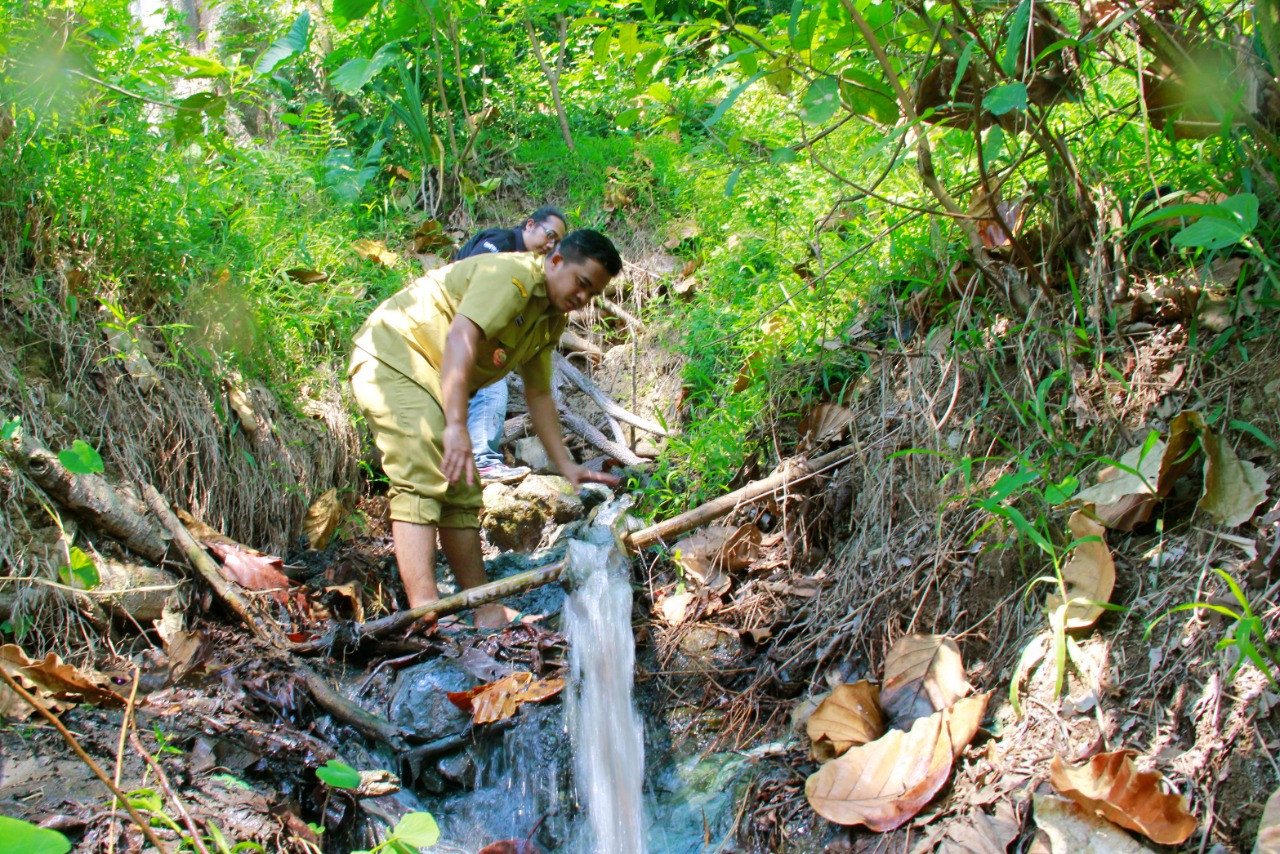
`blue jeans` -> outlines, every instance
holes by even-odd
[[[504,378],[477,391],[469,400],[467,427],[472,440],[472,450],[478,468],[505,463],[499,448],[502,439],[508,401],[508,387]]]

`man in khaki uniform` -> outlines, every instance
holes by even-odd
[[[390,512],[397,563],[412,609],[439,598],[434,571],[436,534],[462,589],[486,582],[478,530],[481,490],[467,427],[467,401],[471,393],[517,369],[523,378],[532,425],[553,464],[575,488],[587,480],[617,486],[618,478],[586,469],[573,461],[565,446],[551,392],[551,355],[571,311],[586,306],[621,269],[621,259],[609,239],[586,228],[567,235],[554,253],[544,258],[528,252],[477,255],[428,273],[378,306],[358,332],[348,373],[357,402],[373,432],[390,482]],[[495,604],[475,609],[476,627],[495,627],[506,623],[505,609]]]

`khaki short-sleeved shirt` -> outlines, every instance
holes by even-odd
[[[567,324],[567,317],[552,306],[547,295],[543,257],[530,253],[481,254],[427,273],[377,307],[356,334],[353,367],[363,353],[374,357],[417,382],[442,403],[440,375],[449,326],[460,313],[479,325],[484,335],[469,375],[469,393],[489,384],[518,368],[527,387],[547,391],[551,384],[551,352]]]

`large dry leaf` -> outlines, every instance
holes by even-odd
[[[165,650],[169,658],[170,682],[176,685],[188,674],[204,666],[212,654],[213,644],[204,633],[198,630],[191,633],[180,630],[172,635],[165,643]]]
[[[270,591],[273,599],[282,604],[288,604],[291,598],[288,591],[292,586],[291,580],[282,572],[283,562],[281,558],[264,554],[235,543],[205,541],[204,545],[220,560],[224,576],[249,590]]]
[[[35,661],[27,658],[21,648],[13,644],[0,647],[0,667],[32,695],[47,710],[59,712],[82,702],[117,708],[125,706],[124,699],[106,687],[107,678],[96,671],[79,669],[63,662],[57,655],[50,653],[43,660]],[[0,683],[0,716],[9,716],[22,720],[36,710],[5,683]]]
[[[825,764],[806,781],[806,796],[817,813],[827,819],[845,825],[861,824],[879,832],[893,830],[915,816],[947,782],[954,759],[977,731],[989,694],[960,701],[954,708],[916,720],[909,731],[892,730],[873,742],[851,748],[840,757]]]
[[[1036,825],[1049,836],[1051,854],[1151,854],[1151,850],[1138,842],[1113,824],[1083,809],[1071,800],[1043,794],[1033,794],[1033,814]]]
[[[1140,832],[1160,844],[1177,845],[1185,841],[1196,828],[1196,819],[1187,810],[1185,799],[1180,795],[1163,793],[1161,786],[1162,776],[1154,771],[1138,771],[1132,761],[1133,751],[1123,750],[1097,755],[1080,768],[1070,768],[1056,755],[1051,764],[1051,782],[1056,789],[1088,810],[1092,810],[1123,827]]]
[[[365,238],[355,241],[352,246],[358,256],[365,260],[369,260],[386,267],[394,267],[399,261],[398,255],[389,250],[383,243]]]
[[[925,634],[911,634],[900,638],[891,649],[885,661],[881,705],[894,727],[905,728],[917,719],[950,707],[973,690],[966,678],[962,660],[957,644],[944,636]]]
[[[689,575],[716,592],[721,592],[728,587],[727,572],[744,568],[759,556],[762,537],[760,530],[752,523],[736,527],[721,525],[709,526],[694,534],[677,541],[674,546],[675,560]]]
[[[324,550],[342,518],[343,510],[341,503],[338,499],[336,488],[330,488],[315,500],[309,508],[303,524],[303,532],[307,538],[311,548],[320,551]]]
[[[1115,564],[1110,551],[1105,542],[1105,527],[1081,511],[1076,511],[1069,519],[1068,526],[1074,542],[1092,536],[1099,539],[1077,545],[1062,572],[1068,600],[1072,602],[1067,609],[1066,624],[1071,630],[1091,627],[1105,610],[1100,603],[1108,603],[1115,583]],[[1064,603],[1062,597],[1056,590],[1047,597],[1047,606],[1051,612]]]
[[[1100,472],[1097,484],[1076,494],[1075,500],[1094,504],[1096,517],[1107,527],[1117,530],[1126,531],[1149,519],[1158,498],[1158,484],[1167,444],[1158,440],[1143,454],[1143,446],[1134,447],[1120,457],[1119,462],[1125,467],[1139,472],[1140,476],[1116,467],[1109,467]]]
[[[510,718],[523,703],[537,702],[558,695],[566,685],[562,678],[552,678],[534,681],[532,674],[526,671],[517,671],[493,683],[463,692],[449,692],[446,697],[459,708],[472,714],[474,724],[485,724]]]
[[[661,602],[660,609],[664,622],[672,626],[677,626],[684,622],[691,611],[696,596],[688,591],[665,597]]]
[[[913,850],[913,854],[923,854],[927,851],[933,851],[937,854],[1005,854],[1009,844],[1021,833],[1021,820],[1013,803],[1006,798],[996,803],[993,814],[989,814],[977,807],[964,816],[953,821],[944,828],[940,836],[934,836],[927,847],[919,846]]]
[[[1252,854],[1280,854],[1280,789],[1276,790],[1267,801],[1258,830]]]
[[[1252,518],[1257,507],[1267,498],[1267,476],[1257,465],[1239,459],[1229,444],[1211,430],[1204,429],[1201,434],[1201,442],[1206,454],[1203,494],[1197,505],[1225,527],[1232,527],[1242,524]]]
[[[879,689],[870,682],[864,680],[853,684],[839,684],[808,718],[806,728],[814,758],[823,762],[833,759],[852,747],[874,741],[884,733],[884,724],[879,705]]]
[[[822,403],[811,409],[802,420],[799,426],[799,447],[802,452],[813,448],[824,442],[841,438],[854,420],[854,413],[848,408],[833,403]]]

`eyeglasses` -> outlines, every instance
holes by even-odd
[[[553,228],[549,228],[545,223],[537,223],[538,227],[543,231],[544,235],[548,241],[550,247],[555,247],[563,237]]]

